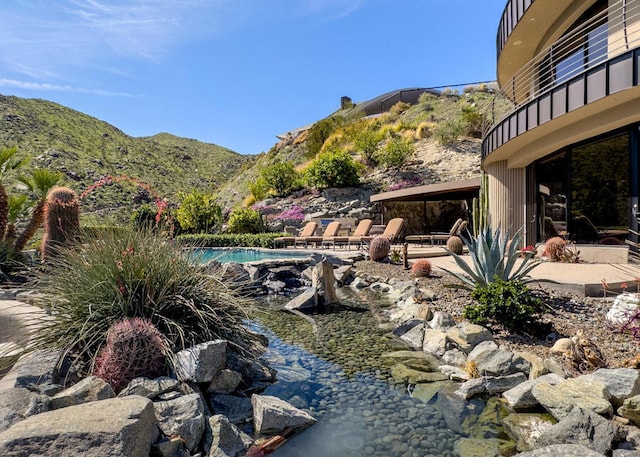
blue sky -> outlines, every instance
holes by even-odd
[[[218,144],[244,154],[255,154],[268,150],[277,141],[275,135],[324,117],[339,107],[340,96],[346,95],[358,102],[391,90],[408,87],[431,87],[495,79],[495,35],[505,0],[73,0],[7,0],[0,6],[0,94],[51,100],[111,123],[133,137],[165,132]]]

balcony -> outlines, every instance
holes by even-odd
[[[638,48],[640,44],[640,2],[619,2],[615,6],[602,10],[585,21],[538,54],[519,70],[503,85],[493,104],[486,113],[483,147],[483,158],[513,139],[552,120],[609,96],[638,85]],[[512,18],[517,18],[521,8],[527,7],[531,3],[521,0],[516,6],[505,9],[505,14],[511,11]]]
[[[535,0],[509,0],[503,12],[498,29],[497,40],[497,53],[499,56],[508,39],[515,27],[522,18],[528,9]]]

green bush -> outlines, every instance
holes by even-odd
[[[288,196],[291,192],[300,188],[300,181],[298,172],[296,171],[292,162],[289,161],[285,162],[277,162],[262,169],[260,173],[260,179],[262,179],[266,185],[268,189],[273,191],[275,196],[282,197]]]
[[[415,149],[413,142],[406,140],[401,137],[394,137],[386,144],[382,151],[379,152],[377,156],[379,163],[388,167],[400,167],[411,157]]]
[[[46,298],[41,302],[50,313],[33,324],[38,331],[31,334],[33,348],[61,348],[74,355],[85,356],[85,360],[94,360],[112,324],[125,318],[140,317],[150,320],[168,340],[170,350],[174,352],[201,343],[219,338],[226,339],[239,348],[248,348],[252,338],[242,324],[246,315],[238,298],[222,281],[221,272],[208,270],[192,262],[184,253],[180,243],[145,232],[132,231],[125,233],[104,232],[100,238],[88,240],[65,251],[44,267],[35,284],[37,289]]]
[[[270,189],[268,184],[264,178],[259,177],[254,181],[249,183],[248,185],[250,193],[254,197],[255,201],[260,201],[265,199],[268,195]]]
[[[433,135],[435,138],[441,145],[446,146],[453,144],[464,134],[467,128],[465,123],[458,119],[453,120],[445,120],[438,123],[433,130]]]
[[[465,125],[466,134],[473,137],[480,138],[482,134],[483,116],[479,109],[475,105],[466,104],[462,108],[461,118]]]
[[[347,187],[359,185],[359,173],[361,165],[357,164],[347,152],[338,150],[324,153],[318,156],[305,171],[305,181],[310,187],[314,187],[320,189],[332,187]]]
[[[191,234],[181,235],[176,238],[183,244],[196,247],[249,247],[272,248],[274,239],[283,236],[283,233],[258,233],[256,234]]]
[[[309,154],[312,157],[318,154],[321,150],[326,140],[341,126],[345,125],[346,121],[344,117],[340,116],[331,116],[315,123],[309,130],[307,141],[307,146]]]
[[[240,208],[242,209],[237,209],[232,212],[229,218],[228,225],[228,231],[231,233],[243,234],[244,233],[258,233],[263,231],[263,224],[261,216],[259,212],[248,208]]]
[[[476,288],[471,295],[476,302],[465,307],[463,317],[474,323],[481,325],[492,323],[500,324],[507,330],[518,333],[523,332],[530,333],[535,330],[546,331],[547,329],[539,322],[544,310],[543,302],[524,284],[517,280],[505,281],[500,278],[486,285]]]
[[[371,166],[375,166],[376,162],[375,155],[378,149],[378,145],[382,140],[382,135],[375,131],[370,129],[363,129],[355,136],[354,141],[355,148],[361,156],[364,163]]]
[[[212,232],[222,221],[222,208],[218,205],[214,195],[193,189],[189,194],[181,193],[178,194],[181,200],[180,205],[176,211],[176,218],[182,230],[188,233],[201,233]]]

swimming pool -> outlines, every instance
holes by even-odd
[[[228,262],[243,263],[269,260],[286,259],[297,259],[308,258],[311,254],[308,252],[295,252],[283,250],[273,251],[264,249],[244,248],[199,248],[194,251],[194,255],[200,263],[205,263],[212,260],[216,260],[222,263],[230,263]]]

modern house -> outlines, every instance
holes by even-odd
[[[524,226],[527,244],[543,241],[554,235],[561,235],[580,243],[607,244],[624,244],[626,239],[638,242],[631,233],[638,230],[640,163],[640,0],[509,0],[500,19],[497,36],[497,81],[505,99],[496,103],[482,143],[482,165],[489,177],[490,216],[493,224],[515,230]]]

